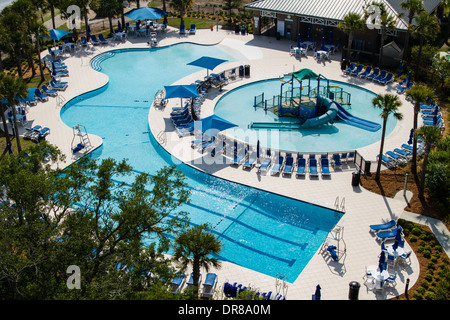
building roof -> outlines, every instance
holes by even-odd
[[[344,16],[350,12],[352,12],[364,15],[364,10],[371,1],[365,0],[257,0],[244,6],[249,9],[281,13],[300,16],[321,18],[338,21],[343,21]],[[407,11],[403,10],[400,5],[403,0],[380,0],[378,1],[384,3],[389,15],[394,17],[397,21],[396,28],[402,30],[407,30]],[[428,0],[423,2],[428,12],[432,12],[439,4],[442,0]],[[398,13],[405,13],[403,19],[398,17]]]

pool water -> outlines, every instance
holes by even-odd
[[[266,101],[280,94],[280,88],[282,83],[278,78],[256,82],[236,88],[223,96],[218,102],[215,107],[214,113],[231,122],[238,125],[238,127],[227,130],[230,135],[254,145],[260,140],[261,146],[289,151],[304,152],[333,152],[353,150],[378,142],[381,138],[381,129],[375,132],[365,130],[337,121],[333,123],[310,128],[287,130],[265,130],[249,129],[251,122],[294,122],[299,120],[292,117],[279,117],[271,110],[266,111],[262,108],[254,108],[254,97],[264,93]],[[330,80],[330,86],[339,86],[346,92],[351,93],[351,105],[343,107],[353,115],[382,125],[381,110],[372,106],[372,101],[376,94],[368,90],[346,83]],[[393,131],[397,121],[394,117],[389,117],[386,129],[386,135]],[[287,86],[283,87],[283,92],[288,91]]]
[[[278,274],[286,275],[288,282],[294,282],[305,266],[317,251],[329,232],[343,215],[339,212],[241,185],[203,173],[184,164],[176,163],[178,169],[186,175],[188,185],[191,190],[191,202],[182,206],[180,210],[189,212],[191,224],[209,223],[212,231],[223,244],[223,248],[219,258],[274,277]],[[103,138],[103,145],[92,153],[93,158],[103,159],[109,157],[119,160],[126,158],[136,173],[143,172],[154,174],[163,166],[174,164],[170,155],[157,142],[150,132],[148,121],[148,112],[156,91],[199,69],[185,64],[205,55],[236,61],[237,54],[232,56],[218,46],[203,46],[191,44],[180,44],[164,48],[116,52],[114,56],[101,63],[102,72],[108,74],[109,82],[104,88],[87,93],[68,102],[61,111],[62,120],[69,126],[80,124],[85,125],[88,131]],[[130,183],[135,177],[125,177],[124,182]],[[165,67],[161,61],[167,62]]]

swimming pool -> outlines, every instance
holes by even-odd
[[[192,224],[209,223],[212,230],[223,244],[223,249],[219,258],[274,277],[279,273],[287,276],[288,282],[293,283],[325,239],[329,231],[342,217],[343,213],[241,185],[212,176],[194,169],[187,165],[177,163],[177,168],[186,175],[188,185],[191,190],[191,202],[179,209],[189,212]],[[140,50],[123,50],[101,62],[102,71],[108,75],[109,83],[101,89],[87,93],[68,102],[61,111],[61,118],[69,126],[80,124],[85,125],[89,132],[102,137],[104,141],[103,145],[93,152],[92,156],[101,159],[109,157],[120,160],[126,157],[136,173],[143,172],[154,174],[163,166],[173,164],[172,158],[157,142],[151,133],[148,124],[148,113],[155,91],[199,69],[185,64],[203,55],[209,55],[232,61],[237,59],[217,46],[202,46],[191,44],[180,44],[165,48]],[[163,73],[161,59],[165,59],[168,65]],[[135,177],[127,177],[127,184]]]
[[[304,152],[332,152],[352,150],[367,146],[379,141],[381,137],[381,129],[373,132],[362,129],[337,121],[332,124],[321,125],[317,127],[278,131],[249,129],[251,122],[266,122],[273,123],[298,121],[291,117],[279,117],[271,110],[266,111],[262,108],[254,108],[254,97],[263,93],[266,100],[280,94],[280,87],[282,83],[279,79],[269,79],[248,84],[232,90],[224,95],[215,106],[214,113],[223,118],[239,126],[226,131],[230,135],[254,145],[260,140],[261,146],[289,151]],[[351,93],[351,106],[344,106],[352,115],[381,124],[380,110],[372,107],[372,100],[377,94],[363,88],[342,82],[330,80],[330,86],[339,86],[346,92]],[[393,131],[397,122],[394,117],[389,117],[386,129],[386,135]],[[284,87],[284,92],[288,90]]]

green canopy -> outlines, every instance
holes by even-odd
[[[318,75],[311,70],[309,69],[302,69],[298,71],[291,75],[299,81],[301,81],[304,79],[318,79],[319,77],[319,75]]]

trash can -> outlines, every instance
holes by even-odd
[[[235,23],[235,34],[239,34],[239,24],[237,23]]]
[[[244,77],[244,66],[242,65],[240,66],[239,67],[239,77]]]
[[[245,65],[244,68],[245,72],[245,76],[247,77],[250,76],[250,65]]]
[[[246,31],[246,27],[247,26],[243,25],[241,27],[241,35],[245,35]]]
[[[366,174],[370,174],[371,166],[371,162],[369,161],[365,161],[364,171]]]
[[[353,281],[349,283],[349,297],[348,295],[349,300],[358,300],[359,291],[360,285],[358,282],[354,281]]]
[[[356,171],[352,173],[352,186],[359,186],[360,181],[360,177],[361,173],[358,171]]]

